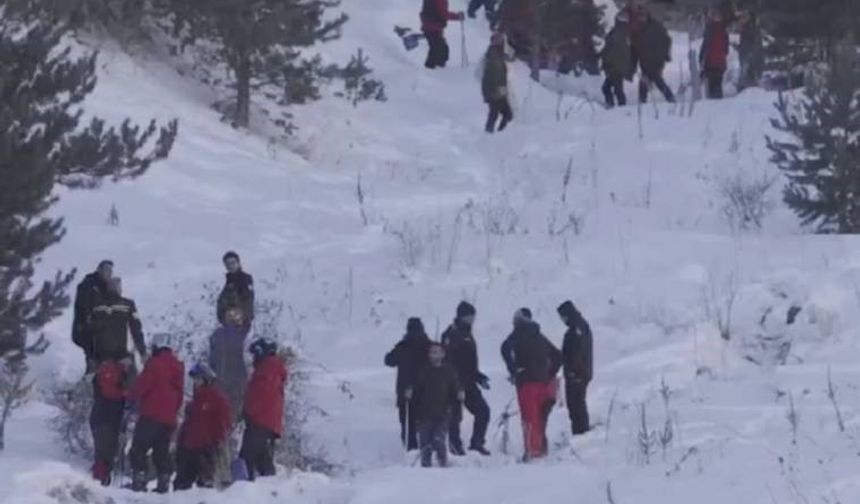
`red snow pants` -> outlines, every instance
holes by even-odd
[[[529,459],[542,457],[547,454],[546,427],[549,412],[555,401],[557,380],[545,383],[537,382],[525,383],[518,385],[518,399],[521,416],[524,440],[525,458]]]

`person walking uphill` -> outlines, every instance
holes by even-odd
[[[171,438],[177,424],[177,415],[183,403],[184,367],[170,348],[167,335],[159,334],[154,337],[151,347],[152,354],[129,392],[128,398],[137,403],[139,418],[135,427],[131,449],[129,455],[133,471],[132,490],[139,492],[146,491],[147,473],[149,466],[148,452],[152,451],[152,460],[157,472],[157,493],[165,493],[169,491],[169,485],[173,467],[170,455]]]
[[[524,307],[514,314],[514,330],[502,344],[501,353],[512,381],[516,386],[523,427],[525,453],[524,459],[529,460],[546,456],[548,448],[546,438],[546,423],[551,409],[555,402],[557,387],[556,375],[562,364],[561,352],[541,333],[539,325],[532,321],[532,313]]]
[[[700,51],[699,57],[703,75],[707,81],[707,95],[709,99],[723,99],[723,78],[726,71],[729,49],[729,37],[726,24],[721,13],[718,9],[711,9],[709,16],[709,21],[706,27],[704,36]]]
[[[590,326],[572,302],[568,300],[559,306],[557,310],[562,320],[568,328],[564,338],[562,349],[567,403],[571,424],[572,434],[577,435],[586,433],[590,428],[586,396],[587,388],[593,377],[593,339]]]
[[[508,89],[508,73],[504,50],[504,35],[500,33],[494,33],[491,37],[490,45],[485,56],[482,80],[482,92],[484,101],[489,105],[489,112],[485,128],[488,133],[493,133],[496,129],[496,124],[501,116],[501,121],[498,125],[498,131],[503,131],[514,116],[510,105]]]
[[[445,349],[440,343],[433,343],[428,347],[427,362],[419,371],[413,387],[407,389],[406,394],[416,405],[416,413],[419,430],[422,467],[431,467],[434,451],[439,466],[443,467],[447,466],[447,450],[446,441],[452,405],[462,402],[465,398],[465,394],[460,384],[455,371],[445,362]]]
[[[450,12],[448,0],[423,0],[422,10],[420,14],[422,29],[429,46],[428,55],[424,66],[429,69],[444,68],[449,60],[449,47],[444,35],[444,31],[449,21],[462,21],[465,17],[462,12]]]
[[[615,24],[606,37],[604,46],[601,52],[602,69],[605,75],[605,80],[602,88],[607,108],[612,108],[616,105],[625,106],[627,102],[624,90],[624,80],[631,80],[635,71],[632,62],[632,53],[628,22],[628,14],[622,10],[616,17]]]
[[[220,385],[229,400],[231,410],[236,420],[241,412],[247,384],[248,373],[244,357],[245,342],[248,334],[245,328],[242,311],[238,308],[231,308],[226,311],[224,323],[210,336],[209,345],[209,366],[217,377]]]
[[[283,435],[283,419],[285,399],[285,390],[288,374],[286,365],[279,355],[277,343],[266,338],[261,338],[254,341],[249,348],[254,360],[254,369],[245,394],[244,414],[245,426],[240,452],[240,456],[245,462],[250,480],[254,480],[257,476],[275,476],[274,453],[274,441]]]
[[[132,363],[130,358],[105,361],[100,365],[93,378],[93,403],[89,419],[94,448],[94,463],[92,467],[92,476],[104,486],[111,485],[111,476],[118,451],[123,448],[119,446],[119,439],[122,428],[128,385]]]
[[[633,39],[633,43],[636,47],[641,74],[639,86],[639,100],[641,104],[647,102],[649,91],[652,84],[662,93],[668,102],[673,103],[675,98],[673,93],[664,80],[663,73],[666,64],[671,61],[671,54],[672,40],[667,30],[663,24],[650,15],[648,15],[637,36]]]
[[[485,446],[485,439],[490,417],[490,410],[479,388],[489,390],[489,379],[479,369],[476,343],[472,333],[476,312],[475,307],[464,301],[458,305],[456,318],[441,336],[441,343],[445,348],[448,361],[457,373],[458,379],[465,393],[463,406],[474,416],[473,431],[469,449],[484,455],[490,455]],[[451,416],[449,435],[451,452],[456,455],[465,455],[460,432],[460,425],[463,415],[461,405],[456,405]]]
[[[198,363],[188,372],[194,383],[193,398],[187,408],[184,421],[180,430],[177,445],[177,474],[174,484],[174,490],[186,490],[195,485],[206,488],[212,488],[216,485],[215,476],[216,462],[218,451],[227,440],[232,427],[233,416],[228,399],[216,383],[217,376],[211,368],[204,363]]]
[[[216,313],[218,322],[224,325],[227,321],[225,316],[230,308],[237,308],[241,310],[243,319],[242,329],[247,333],[250,329],[255,315],[254,303],[255,299],[253,276],[243,271],[240,258],[236,252],[230,251],[223,256],[223,263],[227,271],[225,284],[218,297]]]
[[[425,331],[422,321],[417,318],[410,318],[407,323],[406,334],[385,357],[385,365],[391,367],[397,367],[396,393],[397,397],[397,404],[401,429],[401,439],[406,449],[410,451],[418,448],[418,443],[416,427],[416,406],[414,397],[407,397],[406,391],[414,388],[416,379],[420,370],[427,364],[428,352],[431,342]]]

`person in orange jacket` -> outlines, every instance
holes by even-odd
[[[246,465],[249,479],[254,480],[256,476],[271,476],[275,474],[274,457],[274,441],[282,436],[284,416],[285,390],[288,374],[285,362],[278,354],[278,343],[266,338],[259,338],[250,345],[249,350],[253,356],[254,368],[245,394],[244,411],[245,430],[243,436],[240,454]]]
[[[199,362],[188,372],[194,383],[193,399],[186,409],[186,415],[179,433],[177,456],[177,474],[173,485],[176,491],[189,489],[196,483],[199,487],[211,488],[215,486],[215,470],[217,451],[227,440],[232,427],[233,416],[228,398],[218,385],[216,373],[206,364]]]
[[[153,339],[150,358],[129,392],[128,398],[136,403],[139,417],[135,427],[132,445],[129,456],[133,471],[132,490],[140,492],[146,491],[147,473],[149,462],[148,453],[152,452],[152,457],[157,473],[157,493],[168,493],[171,475],[173,471],[170,450],[171,438],[177,424],[177,416],[183,402],[184,374],[184,366],[175,355],[169,345],[169,335],[157,334]]]
[[[123,417],[125,408],[128,385],[128,380],[132,366],[132,359],[128,357],[120,360],[108,360],[101,363],[93,378],[93,403],[89,420],[94,446],[94,463],[92,467],[92,476],[104,486],[110,485],[112,473],[117,454],[120,449],[119,442],[120,433],[123,428]]]

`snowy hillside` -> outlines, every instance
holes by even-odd
[[[54,212],[65,217],[69,235],[46,255],[43,269],[93,268],[100,259],[113,258],[128,296],[136,300],[148,334],[165,328],[161,316],[177,308],[214,321],[213,308],[201,299],[208,284],[222,282],[221,253],[235,248],[260,285],[258,297],[287,303],[280,327],[283,340],[300,346],[307,359],[324,365],[313,375],[311,398],[330,414],[310,425],[315,440],[342,469],[333,477],[295,473],[257,484],[239,484],[220,494],[200,490],[168,496],[136,496],[90,483],[86,462],[65,456],[45,423],[51,410],[38,400],[16,413],[7,432],[8,450],[0,456],[0,502],[14,504],[81,502],[263,502],[376,504],[407,501],[414,504],[565,502],[630,504],[860,502],[860,432],[858,315],[860,259],[857,238],[806,235],[780,199],[781,179],[766,194],[773,206],[760,231],[736,231],[725,216],[722,189],[733,179],[756,181],[778,176],[763,143],[775,96],[756,89],[720,102],[698,103],[691,118],[666,103],[608,111],[582,97],[582,88],[594,97],[599,81],[559,84],[578,93],[561,96],[529,81],[526,67],[512,66],[515,121],[505,133],[489,136],[482,131],[486,111],[475,72],[489,35],[484,22],[467,22],[468,68],[460,68],[459,26],[448,29],[453,58],[447,70],[432,72],[423,69],[424,47],[407,54],[391,27],[417,24],[414,1],[350,0],[343,7],[351,17],[342,40],[323,48],[324,56],[343,60],[361,46],[385,86],[389,101],[358,106],[333,98],[294,111],[300,130],[291,151],[219,122],[205,91],[164,64],[107,49],[100,56],[101,78],[87,111],[110,120],[179,117],[181,132],[171,157],[138,181],[106,186],[98,192],[63,193]],[[394,402],[394,372],[382,366],[383,355],[402,335],[408,316],[422,316],[432,337],[445,328],[461,298],[473,301],[479,310],[475,329],[482,366],[492,380],[490,458],[465,457],[448,470],[421,470],[401,451]],[[566,411],[558,407],[550,420],[551,457],[533,465],[516,464],[522,445],[517,417],[510,421],[510,455],[499,454],[502,435],[496,421],[514,396],[498,353],[515,308],[530,306],[546,335],[559,344],[564,331],[554,308],[567,297],[575,300],[595,332],[596,376],[588,394],[595,431],[570,443]],[[70,313],[48,328],[53,346],[33,367],[41,387],[80,377],[83,359],[69,339]],[[678,37],[668,83],[676,89],[682,80],[677,61],[686,61],[687,40]],[[119,228],[105,224],[114,203],[121,217]],[[645,432],[657,442],[643,451],[640,439]],[[802,309],[793,325],[786,322],[791,307]],[[673,439],[659,442],[668,420]],[[828,369],[835,389],[835,400],[828,398]],[[720,321],[727,321],[728,342],[720,336]],[[837,406],[846,430],[840,433]]]

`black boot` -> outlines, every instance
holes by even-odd
[[[449,449],[451,454],[452,454],[456,456],[465,456],[466,454],[465,450],[463,448],[462,444],[452,443],[451,442]]]
[[[470,447],[470,451],[473,451],[483,456],[489,456],[492,454],[483,446],[473,445]]]
[[[165,494],[169,492],[170,479],[171,479],[169,474],[164,475],[159,475],[157,479],[157,486],[154,493]]]
[[[145,471],[135,471],[132,476],[131,490],[135,492],[147,492],[147,476]]]

